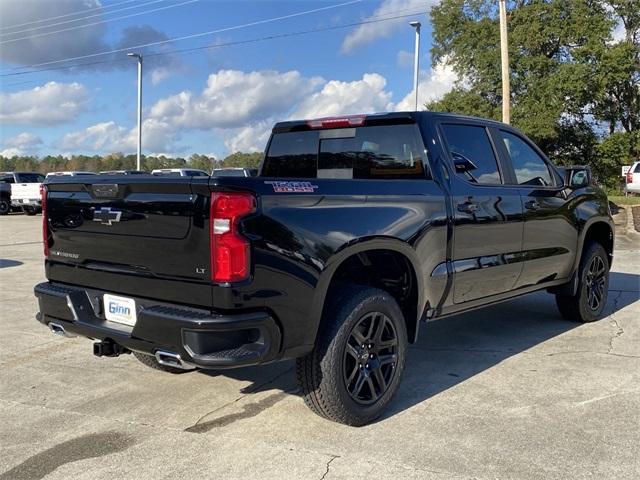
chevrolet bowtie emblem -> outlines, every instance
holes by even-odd
[[[121,211],[110,210],[112,209],[108,207],[102,207],[102,208],[95,210],[93,216],[93,221],[99,222],[104,225],[111,225],[115,222],[119,222],[122,214]]]

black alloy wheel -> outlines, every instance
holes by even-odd
[[[587,303],[590,309],[595,312],[599,311],[604,297],[605,297],[605,289],[607,268],[601,256],[594,256],[590,261],[586,275]]]
[[[343,378],[349,394],[356,403],[364,405],[375,403],[387,390],[393,379],[396,369],[398,342],[398,337],[392,321],[385,314],[378,312],[371,312],[362,317],[352,330],[345,349],[343,367]]]

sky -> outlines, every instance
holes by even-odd
[[[415,31],[408,23],[414,19],[422,22],[419,103],[439,98],[453,87],[457,77],[447,65],[430,65],[431,30],[427,13],[436,0],[227,1],[207,0],[0,0],[0,154],[5,156],[134,153],[136,149],[137,79],[136,61],[125,54],[130,51],[143,54],[143,154],[187,157],[194,152],[222,158],[235,151],[262,151],[274,123],[281,120],[413,109],[413,56]]]

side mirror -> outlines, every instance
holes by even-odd
[[[454,162],[455,169],[457,173],[465,173],[478,168],[472,161],[462,154],[457,152],[451,152],[452,157]]]
[[[586,166],[574,166],[570,167],[565,167],[565,187],[572,189],[577,189],[585,187],[591,184],[592,178],[590,168]]]

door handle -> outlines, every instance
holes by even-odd
[[[467,202],[461,203],[457,205],[457,208],[459,212],[472,214],[474,213],[479,209],[478,204],[468,201]]]
[[[540,208],[540,204],[536,201],[535,200],[526,201],[524,205],[526,209],[531,210],[536,210]]]

